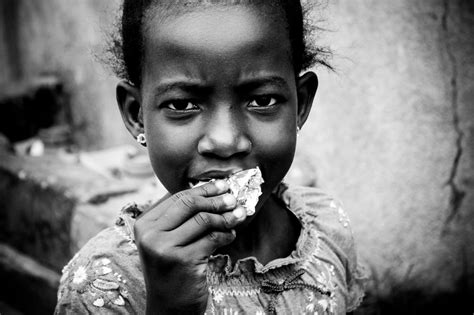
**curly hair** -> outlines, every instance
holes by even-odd
[[[144,46],[144,42],[142,30],[147,11],[154,4],[161,4],[163,0],[123,0],[121,8],[121,18],[117,24],[114,32],[110,34],[106,49],[107,57],[102,59],[112,70],[119,78],[126,80],[138,87],[141,83],[141,75]],[[332,54],[329,48],[315,45],[310,39],[312,34],[317,31],[322,30],[309,22],[309,13],[312,8],[310,4],[303,6],[300,0],[248,0],[247,2],[251,4],[256,3],[265,4],[277,7],[284,13],[291,45],[291,60],[296,74],[313,66],[318,65],[322,65],[330,69],[333,69],[328,60]]]

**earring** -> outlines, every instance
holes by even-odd
[[[298,125],[296,129],[297,133],[297,137],[298,136],[300,131],[300,127]]]
[[[140,144],[144,146],[146,146],[146,138],[144,133],[140,133],[136,138],[136,141]]]

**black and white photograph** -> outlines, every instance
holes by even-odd
[[[43,0],[0,0],[0,315],[85,314],[235,314],[474,315],[474,1],[470,0]]]

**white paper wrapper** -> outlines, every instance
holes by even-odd
[[[238,172],[231,175],[226,179],[230,187],[230,193],[232,193],[237,200],[237,205],[244,207],[248,216],[253,215],[260,196],[262,194],[261,189],[261,185],[264,181],[260,170],[257,166],[256,168],[249,169]],[[207,183],[209,183],[204,181],[200,181],[194,185],[189,185],[192,187],[198,187]],[[213,179],[209,182],[214,181]]]
[[[264,181],[260,170],[257,166],[256,168],[245,170],[231,175],[227,180],[230,187],[230,191],[234,196],[237,200],[237,204],[244,207],[248,216],[253,215],[260,196],[262,194],[261,189],[261,185]]]

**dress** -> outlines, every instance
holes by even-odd
[[[285,314],[344,314],[353,310],[359,305],[363,297],[363,285],[365,278],[363,270],[358,264],[351,230],[348,218],[339,203],[316,188],[296,187],[281,184],[275,193],[298,218],[302,226],[295,250],[287,257],[274,260],[263,266],[253,256],[237,261],[233,268],[228,256],[224,255],[211,256],[208,263],[207,276],[209,298],[206,314],[266,314],[270,313]],[[104,230],[86,244],[64,268],[58,295],[56,314],[80,314],[84,313],[103,314],[145,314],[145,286],[138,254],[133,238],[133,225],[135,218],[143,210],[135,205],[129,205],[123,209],[115,226]]]

